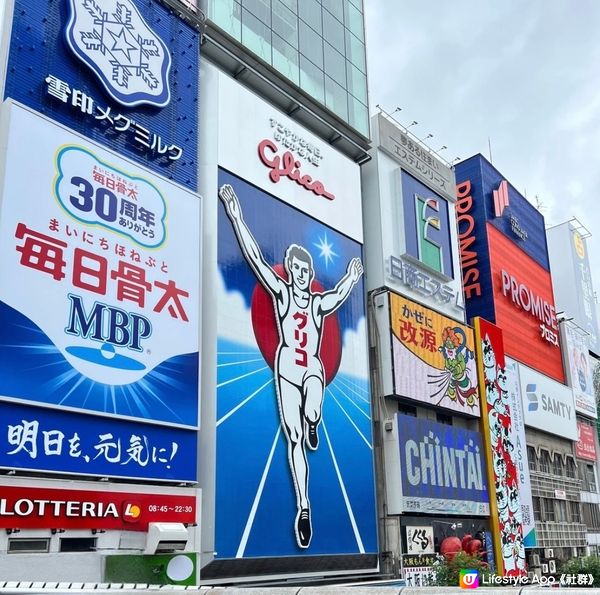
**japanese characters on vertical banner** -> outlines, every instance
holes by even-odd
[[[166,176],[192,189],[196,189],[198,66],[199,34],[161,3],[155,0],[63,0],[59,2],[31,2],[15,0],[14,21],[4,96],[14,99]],[[177,25],[177,34],[173,35],[173,20]]]
[[[5,398],[42,405],[197,429],[198,422],[198,316],[199,199],[187,191],[153,175],[18,105],[5,106],[10,113],[0,227],[0,278],[7,280],[0,288],[0,395]],[[114,431],[99,417],[95,423],[80,422],[90,430],[86,435],[71,431],[79,422],[36,408],[24,407],[21,425],[0,428],[2,464],[35,468],[56,468],[49,456],[65,461],[63,469],[77,468],[77,472],[119,475],[173,477],[172,463],[189,478],[195,465],[193,460],[181,469],[174,460],[183,456],[178,448],[194,444],[195,439],[173,440],[165,428],[152,428],[146,433],[139,424],[115,424]],[[30,163],[37,165],[35,177],[27,170]],[[30,444],[19,442],[29,431]],[[30,434],[38,431],[37,443]]]
[[[480,416],[477,372],[474,355],[474,341],[472,328],[457,322],[421,305],[390,292],[390,308],[394,365],[395,392],[399,395],[469,415]]]
[[[497,526],[492,526],[505,575],[510,576],[518,576],[526,573],[522,512],[519,489],[518,468],[514,458],[516,447],[514,443],[515,435],[512,425],[512,415],[503,342],[501,329],[480,318],[475,318],[475,327],[477,335],[480,376],[483,386],[482,402],[486,406],[482,421],[486,445],[491,463],[488,467],[495,489],[495,501],[498,515]]]
[[[362,280],[361,245],[223,169],[219,173],[219,265],[221,281],[218,315],[217,446],[217,550],[222,558],[314,554],[363,554],[377,551],[374,505],[371,422]]]

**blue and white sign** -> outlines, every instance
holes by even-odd
[[[74,54],[90,67],[103,84],[107,92],[117,101],[126,106],[134,106],[144,103],[161,107],[169,104],[170,96],[168,76],[171,63],[169,52],[162,40],[147,24],[132,0],[102,0],[101,4],[93,0],[70,0],[70,18],[67,28],[67,41]]]
[[[198,427],[199,334],[200,199],[191,192],[111,153],[32,111],[11,102],[4,105],[7,128],[0,145],[6,148],[0,192],[0,274],[0,294],[0,398],[34,402],[193,428]],[[35,176],[28,168],[35,163]]]
[[[401,498],[401,508],[406,512],[437,514],[461,514],[484,516],[489,515],[489,502],[483,444],[481,433],[467,430],[415,417],[397,414],[397,427],[400,454]]]
[[[199,33],[158,0],[66,0],[34,2],[15,0],[11,42],[4,87],[4,98],[12,98],[127,157],[192,189],[197,190]]]
[[[74,413],[69,411],[28,406],[17,403],[0,402],[0,467],[14,469],[113,477],[162,480],[195,481],[196,469],[196,431],[136,423],[115,418],[111,419]]]

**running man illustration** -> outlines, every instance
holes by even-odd
[[[296,542],[301,549],[309,547],[312,535],[311,512],[308,491],[309,474],[306,447],[313,451],[318,448],[318,427],[321,420],[325,380],[324,367],[319,355],[324,319],[336,311],[348,297],[363,273],[362,263],[357,257],[351,260],[344,275],[333,290],[314,294],[310,287],[314,277],[313,261],[309,251],[296,244],[289,245],[283,263],[289,279],[283,280],[267,262],[242,216],[239,199],[231,185],[225,184],[219,189],[219,197],[223,203],[244,257],[258,280],[273,300],[279,340],[273,367],[281,424],[287,440],[289,464],[295,490],[297,509],[295,524]]]

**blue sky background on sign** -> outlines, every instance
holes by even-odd
[[[0,404],[0,467],[8,468],[114,477],[128,477],[141,479],[196,481],[196,431],[127,421],[122,419],[85,415],[69,411],[30,406],[6,401]],[[142,448],[138,462],[131,459],[127,451],[130,447],[132,434],[139,437]],[[59,439],[56,432],[62,432],[61,444],[50,447],[51,454],[46,452],[43,432],[50,432],[49,439]],[[24,427],[19,444],[8,441],[8,426],[15,428]],[[70,441],[77,434],[77,447],[72,452]],[[105,454],[100,444],[116,444],[120,446],[107,446]],[[105,440],[101,440],[100,435],[112,435]],[[39,422],[37,428],[28,424]]]
[[[65,358],[60,351],[37,325],[18,311],[0,301],[0,319],[5,323],[0,326],[0,393],[7,397],[32,399],[38,402],[77,408],[85,410],[149,419],[159,422],[174,423],[197,426],[198,407],[197,398],[198,372],[197,353],[176,356],[161,363],[137,382],[119,386],[100,383],[90,379],[77,371]]]
[[[544,221],[544,216],[513,187],[509,179],[508,184],[509,205],[505,209],[501,217],[496,217],[494,212],[493,191],[498,189],[501,182],[506,179],[490,162],[479,154],[462,163],[457,164],[455,170],[457,183],[466,179],[463,172],[469,169],[471,162],[478,162],[479,176],[469,178],[471,182],[473,200],[483,203],[485,220],[489,222],[543,267],[549,271],[549,263]],[[527,234],[527,239],[522,239],[511,230],[511,216],[515,217],[519,225]],[[483,224],[484,219],[477,222]]]
[[[400,439],[399,445],[401,458],[401,473],[403,496],[428,498],[455,499],[476,502],[488,502],[487,477],[482,437],[480,433],[409,416],[398,414],[398,431]],[[414,486],[408,481],[407,470],[405,463],[405,446],[407,441],[412,440],[418,444],[428,437],[431,431],[435,437],[440,437],[440,446],[445,446],[453,449],[462,450],[472,440],[474,445],[468,450],[475,453],[475,447],[479,448],[482,476],[482,490],[440,486],[422,481],[420,485]],[[460,482],[460,475],[457,470],[456,477]],[[465,474],[467,468],[465,458]]]
[[[115,151],[193,190],[197,189],[197,134],[199,37],[197,32],[170,12],[165,6],[154,0],[133,0],[147,23],[171,50],[172,63],[170,75],[171,102],[162,109],[149,106],[130,108],[120,105],[109,96],[93,72],[72,53],[65,40],[65,29],[68,17],[68,0],[33,2],[16,0],[5,90],[5,97],[11,97]],[[184,149],[180,160],[172,161],[163,156],[157,159],[152,153],[140,150],[131,133],[108,130],[107,120],[99,121],[75,107],[48,95],[45,80],[50,74],[87,94],[104,110],[110,106],[112,116],[122,114],[150,131],[150,139],[155,133],[168,145],[174,144]]]
[[[281,430],[272,372],[258,349],[245,338],[238,342],[220,338],[218,346],[217,410],[217,475],[216,548],[219,558],[373,552],[377,550],[369,386],[367,380],[339,373],[325,391],[322,422],[319,429],[320,442],[317,452],[307,452],[309,467],[309,495],[312,511],[313,538],[309,549],[301,550],[297,545],[293,530],[296,508],[294,492],[287,457],[287,443]],[[313,256],[317,278],[328,290],[338,281],[352,257],[362,255],[360,245],[222,170],[218,184],[231,183],[240,197],[243,215],[270,263],[281,262],[287,245],[295,242],[306,247]],[[229,221],[219,205],[219,265],[228,290],[242,292],[247,308],[256,280],[243,259]],[[365,315],[361,280],[338,313],[342,329],[353,327]],[[326,235],[337,257],[326,265],[315,244]]]
[[[422,213],[416,213],[415,194],[424,200],[435,199],[438,205],[438,212],[428,209],[426,213],[427,217],[437,216],[439,223],[439,229],[428,225],[429,231],[427,239],[431,240],[441,248],[441,258],[442,266],[435,269],[449,277],[453,278],[452,252],[449,223],[448,202],[407,173],[402,171],[402,190],[405,218],[405,230],[408,253],[424,262],[424,258],[420,258],[418,250],[418,242],[419,226],[422,220]]]

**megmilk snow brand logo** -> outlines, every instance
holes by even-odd
[[[111,97],[123,105],[130,106],[146,104],[164,107],[171,101],[168,77],[171,64],[170,54],[164,43],[149,27],[131,0],[103,0],[101,4],[95,0],[70,0],[70,19],[65,33],[70,48],[96,75]]]
[[[475,589],[479,587],[479,578],[478,571],[473,569],[461,569],[459,576],[459,584],[460,588],[465,589]]]

